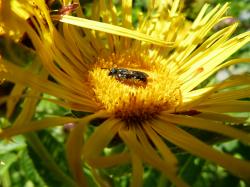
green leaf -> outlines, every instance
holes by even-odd
[[[68,187],[68,186],[72,187],[76,186],[73,180],[68,175],[68,169],[65,157],[64,149],[64,145],[60,143],[47,131],[40,131],[38,136],[34,133],[30,133],[26,135],[29,147],[29,152],[30,156],[32,159],[36,168],[39,173],[49,186],[53,187],[55,186]]]
[[[21,170],[23,170],[26,179],[26,183],[28,181],[32,181],[33,185],[37,187],[43,187],[47,186],[39,174],[34,165],[33,161],[29,155],[27,150],[24,150],[22,154],[19,159],[19,162]]]
[[[179,164],[181,165],[180,170],[180,174],[181,178],[185,180],[186,182],[192,186],[195,182],[200,174],[205,163],[205,160],[199,159],[195,157],[190,155],[191,156],[185,155],[183,159],[185,160],[183,164]]]
[[[3,176],[5,172],[7,172],[12,163],[14,163],[17,159],[18,158],[17,154],[11,153],[6,153],[8,154],[4,154],[0,155],[0,176]]]
[[[8,142],[4,140],[2,141],[0,141],[0,155],[2,154],[6,154],[8,152],[17,150],[21,150],[26,148],[26,144],[24,139],[23,136],[17,136],[13,137],[10,141],[9,139]]]

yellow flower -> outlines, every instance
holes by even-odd
[[[249,62],[250,59],[239,59],[225,60],[241,47],[250,41],[250,32],[231,37],[237,26],[237,22],[209,36],[211,29],[220,21],[227,18],[223,16],[228,8],[228,4],[217,6],[208,12],[209,5],[205,5],[193,23],[188,22],[181,12],[178,0],[168,1],[152,1],[149,5],[146,15],[139,13],[136,27],[132,22],[132,0],[123,0],[119,10],[111,1],[94,1],[90,19],[85,18],[80,8],[76,10],[77,17],[66,15],[53,15],[52,20],[48,8],[42,0],[14,0],[3,4],[5,16],[4,23],[6,31],[24,30],[31,40],[38,58],[29,66],[24,68],[1,58],[1,65],[6,71],[1,71],[0,78],[14,82],[15,86],[7,100],[7,115],[10,116],[16,104],[13,98],[17,99],[23,96],[23,91],[28,87],[25,97],[22,111],[11,128],[2,131],[0,138],[72,122],[77,123],[71,132],[67,144],[67,155],[70,168],[78,184],[83,187],[86,183],[82,170],[82,163],[86,162],[93,170],[93,174],[102,185],[106,185],[98,174],[97,169],[111,167],[132,162],[132,175],[131,186],[141,186],[143,181],[143,163],[149,164],[165,174],[176,186],[186,186],[185,182],[177,176],[177,159],[165,142],[166,140],[195,155],[207,159],[220,165],[225,168],[233,174],[246,180],[250,180],[250,163],[214,149],[184,130],[182,127],[196,128],[221,134],[228,137],[238,139],[243,142],[250,143],[250,137],[247,133],[229,126],[233,124],[244,123],[246,119],[232,116],[228,113],[250,112],[250,102],[242,100],[250,95],[250,77],[246,75],[233,77],[223,82],[200,88],[201,84],[217,71],[227,66],[243,62]],[[92,113],[82,118],[60,117],[53,117],[32,121],[38,99],[46,99],[59,105],[72,110]],[[117,135],[128,147],[120,153],[102,156],[102,152]],[[99,124],[89,138],[83,143],[82,139],[86,129],[86,125],[99,118],[103,118],[104,122]],[[42,92],[56,97],[58,99],[50,99],[40,96]],[[23,15],[29,15],[32,24],[28,24]],[[71,2],[63,1],[66,5]]]

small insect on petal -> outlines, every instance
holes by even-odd
[[[75,11],[79,6],[79,4],[77,3],[73,3],[71,4],[62,6],[62,8],[58,10],[58,14],[61,15],[67,15]]]
[[[204,70],[204,68],[202,67],[200,67],[196,69],[195,74],[197,75],[203,72]]]

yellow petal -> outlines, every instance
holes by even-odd
[[[171,151],[164,141],[162,140],[160,136],[156,134],[154,130],[148,125],[143,125],[143,129],[145,130],[147,134],[158,149],[162,155],[165,161],[170,163],[176,166],[177,166],[178,162],[177,158],[175,156]]]
[[[12,114],[14,111],[16,105],[18,101],[19,101],[22,94],[25,89],[25,86],[17,84],[16,83],[12,90],[9,96],[10,98],[8,99],[6,104],[7,108],[7,111],[6,115],[8,119]]]
[[[85,127],[87,121],[87,124],[88,122],[87,120],[86,122],[81,124],[82,123],[77,124],[77,126],[72,129],[68,138],[66,146],[66,151],[67,159],[71,173],[72,173],[78,185],[83,186],[87,186],[87,181],[83,173],[83,166],[81,158],[81,154],[83,146],[83,134],[85,130],[86,126]]]
[[[213,112],[203,112],[199,114],[197,114],[197,117],[205,119],[216,120],[214,121],[228,122],[236,124],[242,124],[246,122],[247,118],[248,117],[236,117],[230,116],[226,114],[222,114]]]
[[[131,179],[132,181],[130,186],[133,187],[138,187],[142,186],[143,182],[143,166],[140,158],[135,154],[131,153],[132,161],[132,179]]]
[[[213,100],[213,96],[217,94],[214,93],[229,93],[227,94],[230,95],[230,90],[228,91],[228,88],[232,88],[232,90],[235,90],[235,88],[240,89],[238,90],[243,89],[247,87],[249,87],[250,77],[246,75],[238,75],[240,76],[235,76],[221,83],[215,84],[215,85],[204,88],[203,88],[189,92],[190,93],[185,93],[184,89],[183,91],[184,97],[182,106],[180,106],[177,110],[183,111],[184,110],[188,110],[191,108],[193,108],[202,104],[210,101],[210,97],[212,101]],[[225,92],[224,88],[225,89],[227,89],[227,91]],[[244,96],[244,93],[240,94]]]
[[[81,158],[81,154],[83,147],[83,134],[87,124],[92,120],[96,118],[101,118],[106,117],[106,113],[102,111],[96,113],[85,117],[80,120],[78,118],[78,123],[76,123],[74,128],[71,131],[69,136],[67,140],[66,149],[66,153],[69,166],[70,169],[79,186],[87,186],[86,180],[84,175],[83,172],[83,167]]]
[[[122,5],[123,21],[123,27],[130,29],[132,29],[132,0],[124,0],[122,1]]]
[[[115,135],[120,127],[120,123],[119,125],[120,120],[118,119],[110,118],[97,127],[94,132],[86,142],[84,146],[83,151],[82,153],[84,158],[87,160],[90,158],[98,157],[102,150],[108,145]]]
[[[250,179],[250,163],[246,161],[237,159],[233,157],[230,155],[220,152],[207,145],[188,133],[172,124],[168,123],[165,123],[161,121],[156,121],[152,127],[156,130],[155,131],[168,140],[183,149],[195,155],[212,161],[222,166],[228,170],[233,174],[249,181]]]
[[[11,128],[3,129],[0,133],[0,138],[8,138],[15,135],[22,134],[29,132],[35,131],[47,128],[65,124],[68,123],[79,121],[80,119],[73,118],[69,117],[50,117],[37,121],[32,121],[24,125],[19,125],[16,127],[9,127]]]
[[[106,168],[115,166],[120,165],[122,165],[130,162],[130,156],[128,152],[123,152],[125,153],[121,153],[108,156],[99,157],[95,155],[95,156],[93,159],[92,157],[88,159],[88,163],[93,167],[96,168]]]
[[[203,81],[213,74],[225,65],[220,65],[223,62],[230,56],[239,49],[250,41],[250,32],[247,32],[232,38],[229,40],[220,44],[217,48],[217,49],[212,50],[212,47],[210,50],[210,46],[207,50],[207,53],[206,51],[202,52],[202,56],[198,55],[197,56],[197,60],[196,58],[192,58],[192,60],[195,60],[195,64],[201,64],[200,68],[203,68],[203,71],[190,79],[184,84],[182,88],[183,90],[187,90],[189,91],[193,89],[197,86]],[[230,63],[240,63],[235,61],[231,62],[229,61],[226,65],[230,65]]]
[[[17,118],[16,118],[12,128],[17,128],[19,126],[26,126],[30,121],[34,115],[36,111],[37,104],[39,100],[38,97],[39,99],[40,92],[38,92],[35,90],[31,90],[28,92],[28,96],[31,96],[26,98],[25,97],[23,104],[23,108]]]
[[[98,185],[98,186],[103,187],[111,187],[108,182],[104,179],[105,178],[101,176],[100,172],[96,169],[92,167],[90,167],[91,173],[95,180],[96,183],[97,181]]]
[[[182,126],[186,126],[188,127],[201,129],[210,131],[225,135],[230,137],[235,138],[247,143],[250,143],[250,136],[246,133],[245,132],[234,128],[229,126],[230,125],[226,125],[222,122],[215,121],[207,119],[204,119],[192,116],[177,115],[171,114],[163,113],[158,117],[162,119],[167,123],[169,122],[171,123],[178,124]]]
[[[57,19],[62,22],[81,27],[89,29],[91,29],[104,32],[111,34],[122,36],[139,40],[157,45],[159,45],[165,47],[170,47],[174,44],[172,42],[168,42],[155,38],[152,37],[137,31],[131,30],[121,27],[104,23],[90,20],[83,18],[81,18],[65,15],[64,16],[56,18]]]
[[[213,112],[223,113],[230,112],[249,112],[250,110],[250,102],[248,101],[247,101],[229,100],[228,101],[219,103],[206,104],[202,104],[194,108],[200,111]]]
[[[12,82],[21,84],[22,85],[29,86],[40,92],[47,93],[56,97],[75,103],[80,103],[91,108],[96,108],[93,106],[95,103],[89,99],[85,97],[86,92],[78,92],[83,96],[79,96],[79,95],[69,91],[62,86],[53,82],[49,81],[38,75],[35,75],[32,71],[24,69],[13,64],[9,63],[4,64],[8,70],[8,72],[5,72],[0,74],[0,78],[5,78]],[[72,85],[72,81],[71,83],[68,85]],[[26,76],[29,75],[29,77]]]
[[[204,104],[213,104],[224,102],[226,102],[230,100],[235,100],[239,99],[246,98],[250,95],[250,86],[249,86],[245,88],[236,88],[236,90],[231,90],[219,92],[214,94],[210,96],[211,97],[202,103]]]
[[[138,156],[139,157],[147,163],[151,165],[165,174],[169,179],[172,182],[177,186],[183,187],[188,186],[187,184],[182,181],[178,176],[177,178],[177,173],[173,173],[172,170],[168,170],[173,166],[171,166],[164,161],[160,159],[156,159],[156,158],[151,156],[151,152],[143,147],[137,139],[133,131],[129,130],[121,129],[119,132],[119,134],[122,139],[126,144],[130,150],[133,154],[137,154]]]

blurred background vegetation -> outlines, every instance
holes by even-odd
[[[58,127],[24,135],[20,135],[8,140],[4,140],[0,141],[0,187],[50,187],[59,186],[72,187],[72,181],[67,166],[64,147],[65,143],[71,124],[67,124],[63,127]],[[180,174],[191,186],[198,187],[243,187],[250,186],[238,178],[231,175],[219,166],[211,164],[210,162],[193,156],[187,153],[182,152],[175,147],[171,147],[177,155],[180,162]],[[241,33],[250,29],[250,0],[231,0],[231,8],[227,14],[234,16],[219,24],[214,28],[214,32],[219,29],[238,21],[240,25],[235,34]],[[129,186],[130,172],[130,165],[118,167],[100,171],[101,175],[109,181],[114,187],[124,187]],[[214,144],[215,148],[221,150],[237,157],[250,160],[250,146],[245,145],[235,140]],[[164,187],[171,186],[165,176],[150,167],[145,166],[144,187]],[[230,2],[225,0],[186,0],[184,10],[190,22],[195,18],[202,6],[206,3],[216,6],[219,3]],[[40,119],[49,115],[71,115],[71,112],[45,101],[41,101],[38,105],[35,118]],[[250,69],[249,65],[243,64],[239,64],[220,71],[207,82],[221,81],[234,74],[249,73]],[[147,0],[136,0],[134,3],[134,15],[139,11],[147,11]],[[4,118],[5,107],[0,104],[0,127],[7,127],[12,122]],[[241,49],[233,56],[242,57],[250,57],[250,43]],[[209,140],[213,140],[208,143],[214,143],[213,138],[215,134],[210,134],[202,131],[196,132],[190,131],[190,133],[199,134],[200,139]],[[7,83],[3,83],[0,88],[0,96],[7,94],[12,86]],[[88,167],[84,168],[91,187],[97,187]],[[85,11],[88,15],[92,1],[83,1]],[[21,101],[16,110],[16,114],[20,111],[22,107]],[[123,145],[118,145],[116,149],[120,149]],[[32,60],[32,53],[28,55]],[[249,114],[240,114],[245,115],[249,116]],[[120,1],[116,0],[117,4]],[[26,57],[26,52],[23,52]],[[136,16],[134,18],[136,23]]]

